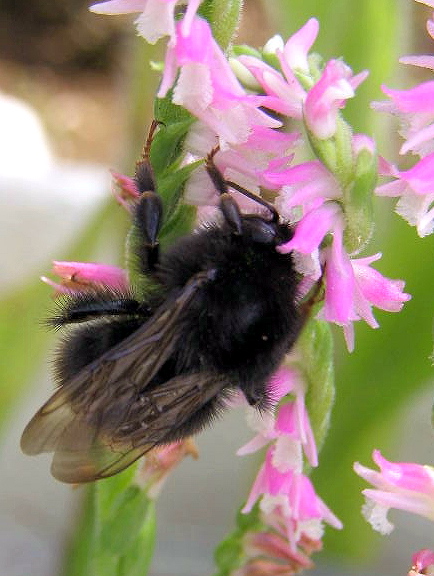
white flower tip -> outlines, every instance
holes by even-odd
[[[365,518],[371,525],[373,529],[384,535],[388,535],[394,530],[394,526],[387,518],[388,508],[372,501],[368,499],[362,507],[362,513]]]
[[[271,38],[267,41],[263,48],[263,53],[266,54],[276,54],[278,50],[279,51],[283,51],[284,47],[284,43],[283,39],[280,35],[276,34]]]

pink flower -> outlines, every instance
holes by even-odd
[[[434,551],[427,549],[423,549],[413,554],[412,559],[412,569],[409,571],[408,576],[434,576]]]
[[[290,71],[302,71],[308,74],[309,70],[308,54],[317,37],[319,30],[319,21],[315,18],[310,18],[301,28],[288,39],[282,51],[277,52],[284,73],[290,77]]]
[[[302,533],[308,536],[320,538],[322,534],[322,522],[324,521],[336,528],[341,528],[341,524],[315,492],[311,482],[306,476],[289,470],[283,473],[273,466],[274,449],[270,448],[267,452],[265,461],[256,478],[245,506],[242,511],[246,513],[250,511],[257,500],[261,497],[260,508],[267,517],[277,513],[283,515],[288,540],[294,550]]]
[[[277,171],[270,169],[265,171],[263,175],[264,180],[267,185],[272,187],[281,186],[280,193],[276,201],[276,206],[284,218],[293,219],[299,206],[302,210],[302,215],[314,208],[326,200],[339,198],[343,195],[339,184],[333,174],[318,160],[313,160],[298,164],[289,168],[284,167]]]
[[[154,449],[146,455],[143,465],[138,470],[135,477],[134,482],[147,492],[148,496],[153,499],[157,498],[162,488],[165,481],[170,473],[188,454],[194,458],[198,458],[198,452],[195,444],[191,438],[171,443],[165,446],[159,447]]]
[[[390,196],[394,197],[399,196],[400,198],[395,209],[400,215],[412,225],[415,225],[419,236],[422,237],[433,232],[434,228],[434,210],[433,206],[434,200],[434,152],[420,159],[412,168],[402,171],[397,170],[394,166],[389,165],[389,171],[396,179],[380,186],[376,187],[376,193],[381,196]]]
[[[219,151],[214,158],[215,163],[226,179],[232,181],[254,193],[260,194],[260,186],[263,182],[265,173],[276,161],[277,157],[280,164],[289,161],[290,157],[284,154],[298,142],[298,133],[288,134],[272,130],[262,126],[252,126],[251,132],[246,142],[232,145],[228,148]],[[202,166],[195,170],[187,182],[184,193],[184,200],[188,203],[200,206],[218,204],[219,195],[206,172],[205,168]],[[187,136],[184,147],[191,156],[192,160],[205,157],[218,143],[216,133],[202,122],[198,121],[191,128]],[[257,203],[236,192],[234,194],[240,207],[250,212],[258,211],[259,207]]]
[[[310,254],[319,248],[320,245],[327,233],[335,228],[338,224],[339,220],[342,220],[342,211],[338,204],[333,202],[327,202],[320,205],[319,207],[309,211],[297,224],[293,238],[288,242],[279,247],[278,251],[282,253],[287,253],[295,250],[304,254]]]
[[[353,97],[355,88],[365,79],[368,73],[365,71],[353,77],[350,68],[340,60],[330,60],[327,64],[318,82],[311,88],[307,94],[304,106],[304,116],[307,126],[317,138],[322,139],[331,138],[335,133],[337,129],[338,110],[343,107],[346,99]]]
[[[287,116],[298,119],[302,119],[302,104],[305,98],[305,91],[290,69],[288,68],[286,73],[290,77],[285,77],[273,68],[259,59],[251,56],[240,56],[238,59],[253,75],[259,84],[264,90],[267,96],[263,97],[263,104],[270,109]]]
[[[366,321],[372,328],[377,328],[378,324],[372,313],[372,306],[392,312],[397,312],[401,310],[404,303],[412,297],[403,292],[404,281],[386,279],[377,271],[370,268],[370,264],[380,258],[381,254],[358,259],[350,259],[343,248],[342,243],[342,232],[339,228],[335,228],[332,247],[326,249],[323,253],[326,263],[325,269],[326,285],[324,309],[320,311],[319,316],[327,320],[343,326],[348,349],[352,351],[354,347],[354,333],[353,322],[362,319]]]
[[[289,545],[285,534],[279,522],[274,518],[274,531],[248,532],[243,541],[243,551],[247,559],[241,568],[234,572],[234,576],[261,576],[265,575],[290,576],[297,573],[301,570],[313,568],[314,564],[309,556],[312,552],[320,550],[322,546],[320,541],[310,539],[306,537],[301,537],[299,546],[295,550]]]
[[[135,23],[137,28],[138,34],[144,37],[149,43],[153,44],[166,35],[170,36],[173,42],[175,35],[175,8],[179,0],[109,0],[103,2],[97,3],[90,6],[90,11],[100,14],[111,14],[109,15],[141,12],[140,16],[136,19]],[[192,20],[202,0],[187,0],[182,3],[187,3],[187,8],[182,23],[185,33],[189,32]]]
[[[111,172],[114,181],[114,185],[113,189],[115,197],[119,204],[120,204],[129,211],[132,208],[130,203],[138,198],[140,194],[135,180],[134,178],[116,172],[112,170]]]
[[[433,467],[410,463],[395,463],[387,461],[377,449],[373,451],[373,461],[381,468],[379,472],[369,469],[356,462],[353,467],[356,473],[373,485],[375,489],[366,489],[362,492],[367,500],[363,510],[364,515],[374,529],[384,534],[390,533],[394,525],[387,520],[387,513],[390,508],[397,508],[418,514],[434,520],[434,471]]]
[[[276,416],[270,414],[258,415],[256,410],[249,413],[251,427],[259,432],[254,438],[237,451],[237,455],[246,455],[257,451],[273,441],[275,442],[275,451],[273,455],[273,465],[280,470],[297,469],[300,473],[302,469],[301,452],[302,448],[311,466],[318,466],[317,452],[314,438],[305,404],[305,394],[303,384],[297,372],[288,368],[280,368],[274,375],[269,384],[269,389],[276,404],[285,396],[292,391],[296,398],[281,405]]]
[[[306,92],[297,78],[295,71],[302,72],[306,74],[309,70],[307,59],[308,53],[318,34],[319,25],[317,19],[311,18],[303,27],[290,37],[282,49],[276,49],[276,54],[279,60],[283,75],[270,66],[257,58],[249,56],[240,56],[239,60],[254,76],[267,95],[263,103],[269,108],[290,117],[301,119],[303,114],[303,103],[306,97]]]
[[[78,291],[89,290],[101,287],[111,288],[117,290],[124,291],[128,289],[128,280],[126,271],[115,266],[97,263],[69,262],[53,261],[53,273],[61,277],[61,283],[54,282],[46,277],[41,278],[44,282],[55,288],[56,292],[70,294]]]
[[[392,99],[392,104],[382,102],[374,104],[374,108],[381,111],[383,110],[395,114],[399,117],[401,124],[401,134],[406,140],[400,150],[401,155],[411,151],[423,155],[433,151],[434,125],[434,81],[428,81],[406,90],[402,90],[390,89],[384,86],[382,88],[384,93]]]
[[[179,24],[176,28],[176,41],[167,49],[164,73],[158,96],[163,98],[176,80],[173,93],[173,102],[184,107],[208,126],[218,135],[221,148],[225,149],[229,144],[239,144],[247,141],[255,126],[269,127],[278,127],[282,124],[258,108],[264,103],[261,97],[246,94],[236,78],[224,54],[213,38],[209,23],[198,17],[194,17],[188,34]],[[176,75],[180,68],[179,77]]]
[[[412,88],[404,90],[391,89],[383,86],[383,92],[391,98],[391,102],[374,102],[372,106],[376,109],[397,115],[401,123],[401,134],[406,140],[399,151],[402,155],[410,151],[421,156],[432,153],[434,149],[434,81],[430,80],[419,84]],[[434,70],[434,56],[405,56],[400,59],[401,63],[425,67]],[[427,28],[430,35],[434,39],[434,20],[427,20]]]

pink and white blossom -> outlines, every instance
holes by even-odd
[[[276,51],[279,58],[284,73],[289,75],[288,70],[295,71],[301,71],[305,73],[309,73],[308,54],[318,35],[319,29],[319,21],[315,18],[310,18],[300,29],[291,36],[285,44],[282,51]]]
[[[385,111],[396,115],[399,119],[401,124],[400,128],[400,132],[405,141],[400,150],[400,154],[405,154],[410,151],[420,155],[424,155],[434,151],[433,141],[434,137],[434,81],[426,81],[412,88],[404,90],[391,89],[384,86],[382,88],[384,93],[391,98],[391,102],[386,102],[374,103],[373,107],[380,111]]]
[[[176,37],[174,43],[168,47],[162,82],[157,96],[164,97],[174,84],[173,102],[184,107],[208,126],[218,135],[220,147],[224,149],[229,145],[244,143],[248,140],[255,126],[274,128],[281,126],[281,122],[273,119],[259,108],[263,105],[263,97],[246,94],[233,72],[225,55],[213,37],[209,24],[199,17],[194,17],[188,34],[179,23],[176,27]]]
[[[302,449],[311,466],[317,466],[318,462],[317,450],[306,407],[304,397],[305,393],[303,383],[296,371],[288,368],[281,368],[274,374],[269,384],[269,393],[276,404],[285,396],[291,392],[294,396],[294,400],[284,403],[279,409],[276,416],[269,413],[260,416],[256,410],[249,410],[249,425],[259,433],[250,441],[237,451],[237,455],[245,455],[257,451],[273,441],[276,445],[276,451],[274,455],[274,465],[278,468],[288,469],[295,466],[301,471],[301,451]],[[286,454],[289,458],[288,462],[283,462],[279,455]],[[291,442],[300,444],[300,450],[293,448]],[[298,455],[295,462],[290,453]]]
[[[298,144],[299,133],[284,133],[266,128],[262,126],[252,126],[251,132],[246,142],[232,145],[224,150],[220,150],[214,157],[215,164],[227,180],[234,182],[253,193],[260,194],[260,187],[267,179],[265,174],[277,164],[286,166],[293,156],[287,152]],[[184,200],[188,203],[200,206],[213,206],[217,204],[219,195],[206,172],[203,166],[195,170],[185,185]],[[189,161],[205,157],[218,143],[218,138],[214,131],[199,120],[191,128],[186,138],[184,147],[191,157]],[[242,209],[255,212],[259,210],[259,205],[245,196],[235,191],[234,196]]]
[[[135,22],[138,34],[152,44],[158,41],[162,36],[169,36],[173,43],[175,35],[175,6],[179,4],[179,0],[107,0],[90,6],[90,11],[100,14],[112,15],[141,12]],[[187,4],[186,11],[182,23],[183,29],[187,35],[189,32],[192,20],[202,0],[185,0],[182,4]]]
[[[337,128],[338,111],[343,108],[346,100],[354,96],[355,90],[360,83],[365,79],[368,73],[366,71],[353,76],[350,68],[343,62],[339,60],[330,60],[326,65],[318,82],[308,91],[304,105],[304,118],[307,126],[316,137],[320,139],[328,139],[335,135]]]
[[[269,108],[292,118],[302,119],[303,113],[303,104],[306,98],[306,91],[297,77],[296,72],[305,74],[309,73],[308,53],[316,38],[320,26],[316,19],[312,18],[285,42],[282,47],[278,37],[274,39],[274,51],[280,62],[282,73],[259,59],[251,56],[240,56],[239,60],[253,75],[267,95],[263,103]],[[267,51],[272,49],[268,44]]]
[[[257,58],[250,56],[241,56],[237,59],[248,69],[267,95],[263,98],[263,102],[268,108],[286,116],[300,120],[302,118],[303,106],[303,102],[305,98],[306,92],[290,69],[287,72],[289,78],[284,76],[274,68]]]
[[[377,328],[378,324],[372,313],[372,306],[392,312],[397,312],[401,310],[404,303],[412,297],[403,291],[405,282],[398,280],[392,280],[383,276],[377,271],[371,268],[370,264],[380,258],[381,254],[358,259],[350,259],[342,245],[342,229],[335,228],[332,246],[323,251],[325,262],[325,277],[326,285],[324,306],[318,315],[326,320],[336,323],[343,327],[347,346],[351,352],[354,348],[354,333],[353,322],[363,319],[373,328]]]
[[[394,526],[387,518],[388,509],[393,508],[405,510],[425,517],[434,521],[434,469],[430,466],[411,463],[396,463],[386,460],[377,449],[373,451],[373,460],[379,466],[380,472],[370,469],[356,462],[353,467],[356,473],[374,486],[374,489],[366,489],[362,491],[367,500],[363,509],[363,513],[374,529],[384,534],[390,533]]]
[[[418,235],[422,237],[432,233],[434,229],[434,152],[422,158],[411,168],[407,170],[399,171],[395,166],[390,165],[386,168],[389,174],[393,175],[396,179],[381,185],[376,188],[376,193],[381,196],[399,197],[400,198],[395,209],[400,215],[412,225],[416,226]]]
[[[434,80],[428,80],[408,89],[402,90],[393,89],[383,86],[383,91],[391,100],[373,103],[373,108],[396,115],[400,121],[400,133],[404,139],[400,154],[414,153],[421,158],[409,169],[401,171],[390,163],[383,172],[386,176],[391,176],[395,179],[380,186],[375,190],[378,195],[394,196],[399,198],[395,210],[411,225],[416,226],[418,235],[422,237],[434,232],[434,195],[433,191],[434,175],[432,167],[434,156]],[[434,69],[434,56],[407,56],[402,58],[400,62]],[[428,20],[427,27],[430,36],[434,39],[434,20]],[[383,168],[386,163],[382,161]],[[424,3],[430,5],[429,1]]]

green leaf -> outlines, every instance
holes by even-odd
[[[173,213],[177,208],[180,202],[184,184],[194,170],[203,163],[201,160],[186,165],[175,171],[166,171],[164,175],[163,174],[158,183],[158,190],[162,200],[164,209],[165,223],[169,220]]]
[[[218,568],[219,574],[227,574],[239,566],[241,560],[243,555],[243,551],[241,539],[243,533],[241,532],[235,531],[222,541],[216,548],[214,554],[214,559]]]
[[[156,532],[155,503],[150,500],[148,505],[146,514],[137,538],[133,542],[125,554],[121,557],[119,565],[119,576],[145,576],[148,572],[153,556],[155,546]]]
[[[154,107],[154,113],[155,119],[163,123],[168,128],[171,124],[175,124],[190,120],[196,121],[186,109],[172,102],[173,91],[171,89],[164,98],[155,98]]]
[[[183,120],[174,122],[166,125],[162,125],[154,137],[151,148],[150,159],[153,169],[157,177],[165,171],[169,165],[173,164],[179,157],[182,151],[182,143],[187,133],[194,121],[192,117]],[[160,120],[158,116],[155,117]]]
[[[113,504],[110,514],[104,517],[104,522],[101,533],[101,538],[102,546],[113,554],[123,554],[126,550],[136,538],[148,513],[148,508],[150,504],[150,500],[145,492],[135,485],[130,485],[121,493]]]
[[[240,509],[237,514],[236,521],[237,526],[240,531],[245,532],[252,530],[258,530],[261,525],[260,514],[260,510],[257,502],[250,512],[244,514]]]

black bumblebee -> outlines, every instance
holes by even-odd
[[[204,226],[183,237],[160,255],[158,239],[162,210],[148,153],[137,163],[135,179],[140,194],[133,212],[138,240],[134,244],[141,274],[150,276],[157,288],[143,301],[107,288],[67,298],[51,323],[57,326],[81,323],[65,336],[55,362],[58,389],[27,425],[21,440],[22,449],[27,455],[53,451],[52,474],[61,481],[75,483],[91,481],[116,474],[154,447],[178,440],[199,431],[223,409],[230,393],[240,389],[250,404],[264,411],[270,404],[267,382],[297,338],[303,322],[302,308],[297,302],[298,277],[290,254],[280,254],[275,248],[292,238],[291,226],[279,222],[279,215],[272,205],[246,191],[242,191],[268,209],[269,215],[243,214],[228,190],[228,185],[214,163],[215,150],[207,157],[206,168],[220,196],[221,223]]]

